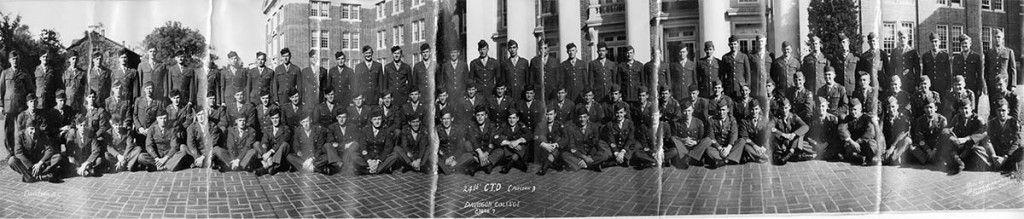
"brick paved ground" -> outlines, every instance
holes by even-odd
[[[248,173],[218,173],[206,170],[189,170],[173,173],[142,173],[112,174],[99,178],[71,178],[60,184],[40,183],[24,184],[7,168],[0,171],[0,217],[368,217],[402,217],[593,216],[796,213],[902,211],[985,209],[1024,209],[1024,184],[991,172],[966,172],[952,177],[942,172],[919,168],[863,167],[840,163],[813,161],[779,166],[752,164],[708,170],[703,168],[648,170],[610,168],[601,173],[589,172],[554,172],[542,177],[533,175],[535,165],[527,174],[514,170],[509,174],[480,174],[475,177],[461,175],[439,176],[435,213],[430,213],[430,177],[422,174],[406,173],[384,176],[345,177],[290,173],[258,178]],[[490,183],[501,183],[501,192],[483,191],[493,188]],[[508,191],[510,187],[532,189],[536,191]],[[464,192],[474,185],[479,185],[474,192]]]

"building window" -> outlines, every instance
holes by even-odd
[[[385,12],[384,7],[384,3],[382,2],[375,5],[376,14],[376,18],[379,20],[384,18],[385,17],[384,12]]]
[[[963,32],[963,26],[957,26],[955,25],[950,27],[950,37],[948,45],[949,45],[950,51],[951,52],[963,52],[961,44],[959,40],[961,34],[962,36]]]
[[[328,30],[324,30],[320,32],[320,48],[324,48],[325,49],[329,48],[330,35]]]
[[[948,0],[937,0],[937,4],[943,5],[947,5],[948,4]]]
[[[350,11],[350,19],[357,20],[361,20],[360,13],[361,8],[360,7],[359,5],[348,5],[348,7]]]
[[[325,2],[319,2],[320,10],[320,16],[326,18],[330,18],[330,2],[329,2],[323,1]]]
[[[419,34],[421,30],[420,29],[420,21],[418,20],[414,21],[413,21],[412,25],[413,39],[412,41],[414,42],[418,42],[420,41],[419,36],[420,36]]]
[[[402,12],[402,0],[392,0],[392,13],[397,15],[397,14]]]
[[[904,32],[904,33],[907,37],[907,39],[906,46],[911,47],[912,47],[917,44],[914,44],[915,40],[915,33],[914,29],[915,23],[910,21],[906,21],[901,23],[901,28]]]
[[[939,49],[943,50],[947,50],[951,47],[948,46],[951,45],[949,39],[949,26],[945,25],[937,25],[935,30],[940,42]]]
[[[310,46],[315,48],[319,47],[318,42],[319,44],[319,31],[315,30],[312,30],[309,36],[310,36]]]
[[[982,44],[983,48],[991,48],[992,42],[992,28],[990,27],[983,27],[982,30],[982,37],[981,35],[982,40]]]
[[[319,16],[319,4],[315,3],[311,3],[310,6],[310,12],[309,16],[311,17],[315,17]]]
[[[888,51],[895,47],[895,39],[896,33],[895,22],[884,22],[882,30],[882,48],[884,51]]]
[[[737,2],[742,3],[757,3],[760,1],[758,0],[740,0]]]
[[[991,5],[992,0],[981,0],[981,8],[984,10],[990,10],[992,7],[992,3]]]
[[[341,9],[341,18],[344,19],[353,19],[351,16],[350,11],[350,7],[347,5],[342,5]]]
[[[1003,0],[991,0],[992,4],[992,10],[997,11],[1002,11],[1004,10],[1003,6],[1004,4]]]
[[[949,6],[954,7],[962,7],[962,0],[949,0],[950,3]]]
[[[740,52],[746,53],[749,51],[751,51],[752,40],[748,39],[744,39],[742,40],[738,40],[738,42],[740,46]]]
[[[351,37],[350,33],[346,33],[348,32],[342,34],[341,48],[344,49],[349,49],[350,47],[349,45]]]
[[[359,39],[360,37],[359,33],[352,33],[351,36],[351,49],[358,49],[360,43]]]

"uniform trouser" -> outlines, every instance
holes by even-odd
[[[632,151],[631,161],[638,165],[645,164],[654,163],[657,161],[654,157],[654,151],[652,150],[645,151],[643,150],[636,150]]]
[[[211,166],[217,167],[219,169],[223,171],[248,171],[252,169],[258,160],[258,152],[254,149],[250,149],[243,152],[238,156],[234,157],[230,155],[229,151],[223,148],[219,147],[215,147],[212,151],[212,162]],[[236,168],[232,168],[230,162],[236,159],[240,160],[239,161],[239,166]]]
[[[583,168],[579,163],[582,160],[586,160],[585,157],[588,157],[593,161],[589,162],[585,162],[588,167],[594,167],[594,165],[598,165],[609,159],[611,156],[611,152],[606,149],[602,148],[595,153],[588,154],[578,151],[578,153],[573,153],[565,152],[561,153],[561,158],[565,161],[567,165],[567,169],[571,171],[577,171]]]
[[[8,113],[2,118],[4,119],[3,126],[4,131],[5,135],[3,136],[4,140],[2,143],[4,144],[6,151],[8,156],[13,156],[13,148],[15,144],[15,129],[14,125],[16,118],[16,113]]]
[[[119,164],[118,166],[117,161],[118,163],[117,157],[110,153],[105,154],[106,161],[108,161],[106,167],[108,167],[107,171],[111,173],[116,172],[123,168],[131,170],[138,166],[138,161],[142,154],[146,154],[142,148],[143,147],[135,146],[130,149],[126,150],[124,154],[121,155],[125,157],[124,163]]]
[[[358,143],[354,143],[347,148],[341,146],[334,148],[333,153],[327,152],[327,158],[329,163],[341,164],[341,168],[336,171],[342,175],[351,176],[356,175],[367,166],[365,160],[362,160],[360,154],[360,147]]]
[[[956,162],[956,158],[964,162],[966,170],[987,170],[991,164],[990,155],[995,153],[988,149],[992,147],[986,142],[980,144],[971,142],[965,143],[960,145],[950,142],[949,154],[945,155],[951,162]]]
[[[683,168],[688,165],[690,148],[689,148],[683,143],[683,139],[675,136],[672,136],[670,139],[672,144],[665,144],[669,147],[665,147],[665,159],[671,163],[674,166],[678,168]],[[693,145],[690,147],[694,147],[697,145]]]
[[[404,148],[398,147],[394,147],[392,154],[383,160],[378,171],[383,171],[387,169],[383,167],[392,168],[399,167],[404,168],[406,167],[411,168],[416,168],[411,165],[416,159],[420,159],[420,168],[425,164],[426,159],[419,157],[413,156],[409,156],[408,151]]]
[[[757,150],[758,145],[748,139],[744,138],[740,138],[730,151],[726,158],[728,160],[737,163],[753,160],[763,160],[768,158]]]
[[[463,154],[452,155],[438,156],[439,159],[437,163],[439,171],[444,174],[464,173],[468,170],[470,165],[474,158],[472,154],[466,153],[461,153]],[[454,159],[456,165],[452,166],[445,163],[449,158]]]
[[[309,159],[313,159],[312,164],[314,168],[313,172],[317,172],[330,164],[327,159],[313,155],[308,155],[300,156],[294,153],[290,153],[285,158],[287,162],[290,166],[292,170],[306,171],[301,168],[305,167],[302,165]]]
[[[911,143],[910,137],[902,137],[904,138],[892,139],[893,142],[889,143],[886,151],[883,151],[882,159],[883,163],[898,165],[901,164],[906,151]],[[891,152],[888,151],[891,150]]]
[[[721,146],[717,143],[715,143],[709,138],[704,138],[699,141],[698,144],[691,149],[688,154],[692,159],[701,160],[708,158],[715,161],[722,161],[724,158],[721,153],[718,149]]]
[[[1024,159],[1024,149],[1018,149],[1010,154],[1008,154],[1006,159],[1002,164],[998,163],[993,159],[989,162],[992,169],[998,171],[1018,171],[1018,166]],[[998,155],[997,153],[993,155]]]
[[[43,165],[41,167],[38,175],[32,175],[32,167],[36,162],[29,160],[23,160],[13,156],[8,159],[8,164],[11,169],[23,176],[23,181],[29,181],[37,176],[48,174],[55,174],[60,172],[61,166],[63,162],[63,156],[59,154],[54,154],[49,158],[41,158],[44,159],[48,159],[48,161],[44,161]]]
[[[799,156],[811,156],[815,155],[818,147],[812,142],[805,141],[803,137],[798,137],[791,140],[787,140],[780,138],[775,138],[772,143],[771,154],[772,152],[771,158],[777,162],[802,161]],[[828,151],[826,142],[820,147],[826,147],[825,151]],[[830,151],[834,154],[838,154],[834,148]],[[783,160],[786,156],[790,156],[788,160]]]
[[[870,139],[866,140],[859,140],[855,142],[846,142],[844,146],[847,158],[858,158],[873,159],[877,158],[878,152],[878,145],[876,139]]]
[[[538,158],[537,163],[541,164],[543,168],[549,166],[559,160],[560,152],[557,148],[553,150],[549,151],[543,147],[538,144],[536,148],[538,152]]]
[[[832,142],[823,140],[818,140],[810,139],[806,141],[813,149],[817,154],[816,159],[826,160],[830,160],[837,159],[843,153],[844,149],[842,144],[836,142]]]
[[[285,158],[288,153],[290,148],[291,148],[289,143],[283,143],[279,148],[280,150],[275,151],[270,157],[267,161],[271,163],[272,168],[276,165],[277,170],[287,169],[287,163]],[[258,155],[262,158],[262,154]]]
[[[184,169],[189,168],[194,160],[194,158],[186,152],[188,150],[184,146],[180,146],[183,147],[173,154],[165,155],[168,159],[161,166],[157,166],[156,159],[158,159],[151,156],[144,156],[140,155],[137,162],[146,167],[150,167],[158,169],[165,169],[171,171],[176,171]]]
[[[491,151],[489,157],[490,162],[494,165],[505,163],[507,165],[525,165],[527,156],[526,147],[521,147],[520,150],[516,150],[509,147],[500,147],[502,148],[497,148]]]

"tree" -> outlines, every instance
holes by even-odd
[[[173,57],[175,53],[180,52],[184,53],[185,62],[189,64],[195,64],[199,62],[207,46],[205,38],[195,29],[184,27],[179,21],[168,21],[164,26],[156,28],[148,35],[144,39],[143,43],[147,48],[157,48],[156,60],[167,60]]]
[[[826,56],[833,57],[840,56],[843,51],[839,43],[839,34],[843,32],[850,40],[851,47],[850,51],[858,54],[861,50],[861,45],[863,41],[860,31],[859,17],[859,6],[856,1],[846,0],[813,0],[809,3],[808,14],[809,28],[812,34],[818,37],[822,40],[822,51]]]
[[[13,17],[8,13],[0,12],[0,41],[0,50],[4,54],[0,55],[3,59],[0,63],[0,67],[7,68],[11,66],[7,59],[7,53],[11,51],[17,51],[24,57],[19,60],[19,66],[25,70],[30,70],[39,64],[38,56],[42,54],[44,46],[38,41],[34,40],[28,26],[21,23],[21,16],[19,15]]]

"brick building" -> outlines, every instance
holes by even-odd
[[[289,48],[292,52],[292,62],[300,66],[307,66],[309,61],[307,53],[312,48],[318,49],[321,53],[320,63],[326,67],[336,65],[333,54],[338,51],[345,52],[350,65],[362,60],[360,50],[365,44],[374,48],[374,60],[391,62],[390,48],[395,45],[402,46],[404,53],[403,61],[411,64],[418,61],[419,45],[434,40],[433,32],[435,25],[426,25],[435,22],[434,2],[426,0],[264,0],[263,13],[266,17],[266,50],[271,58],[277,57],[281,48]]]

